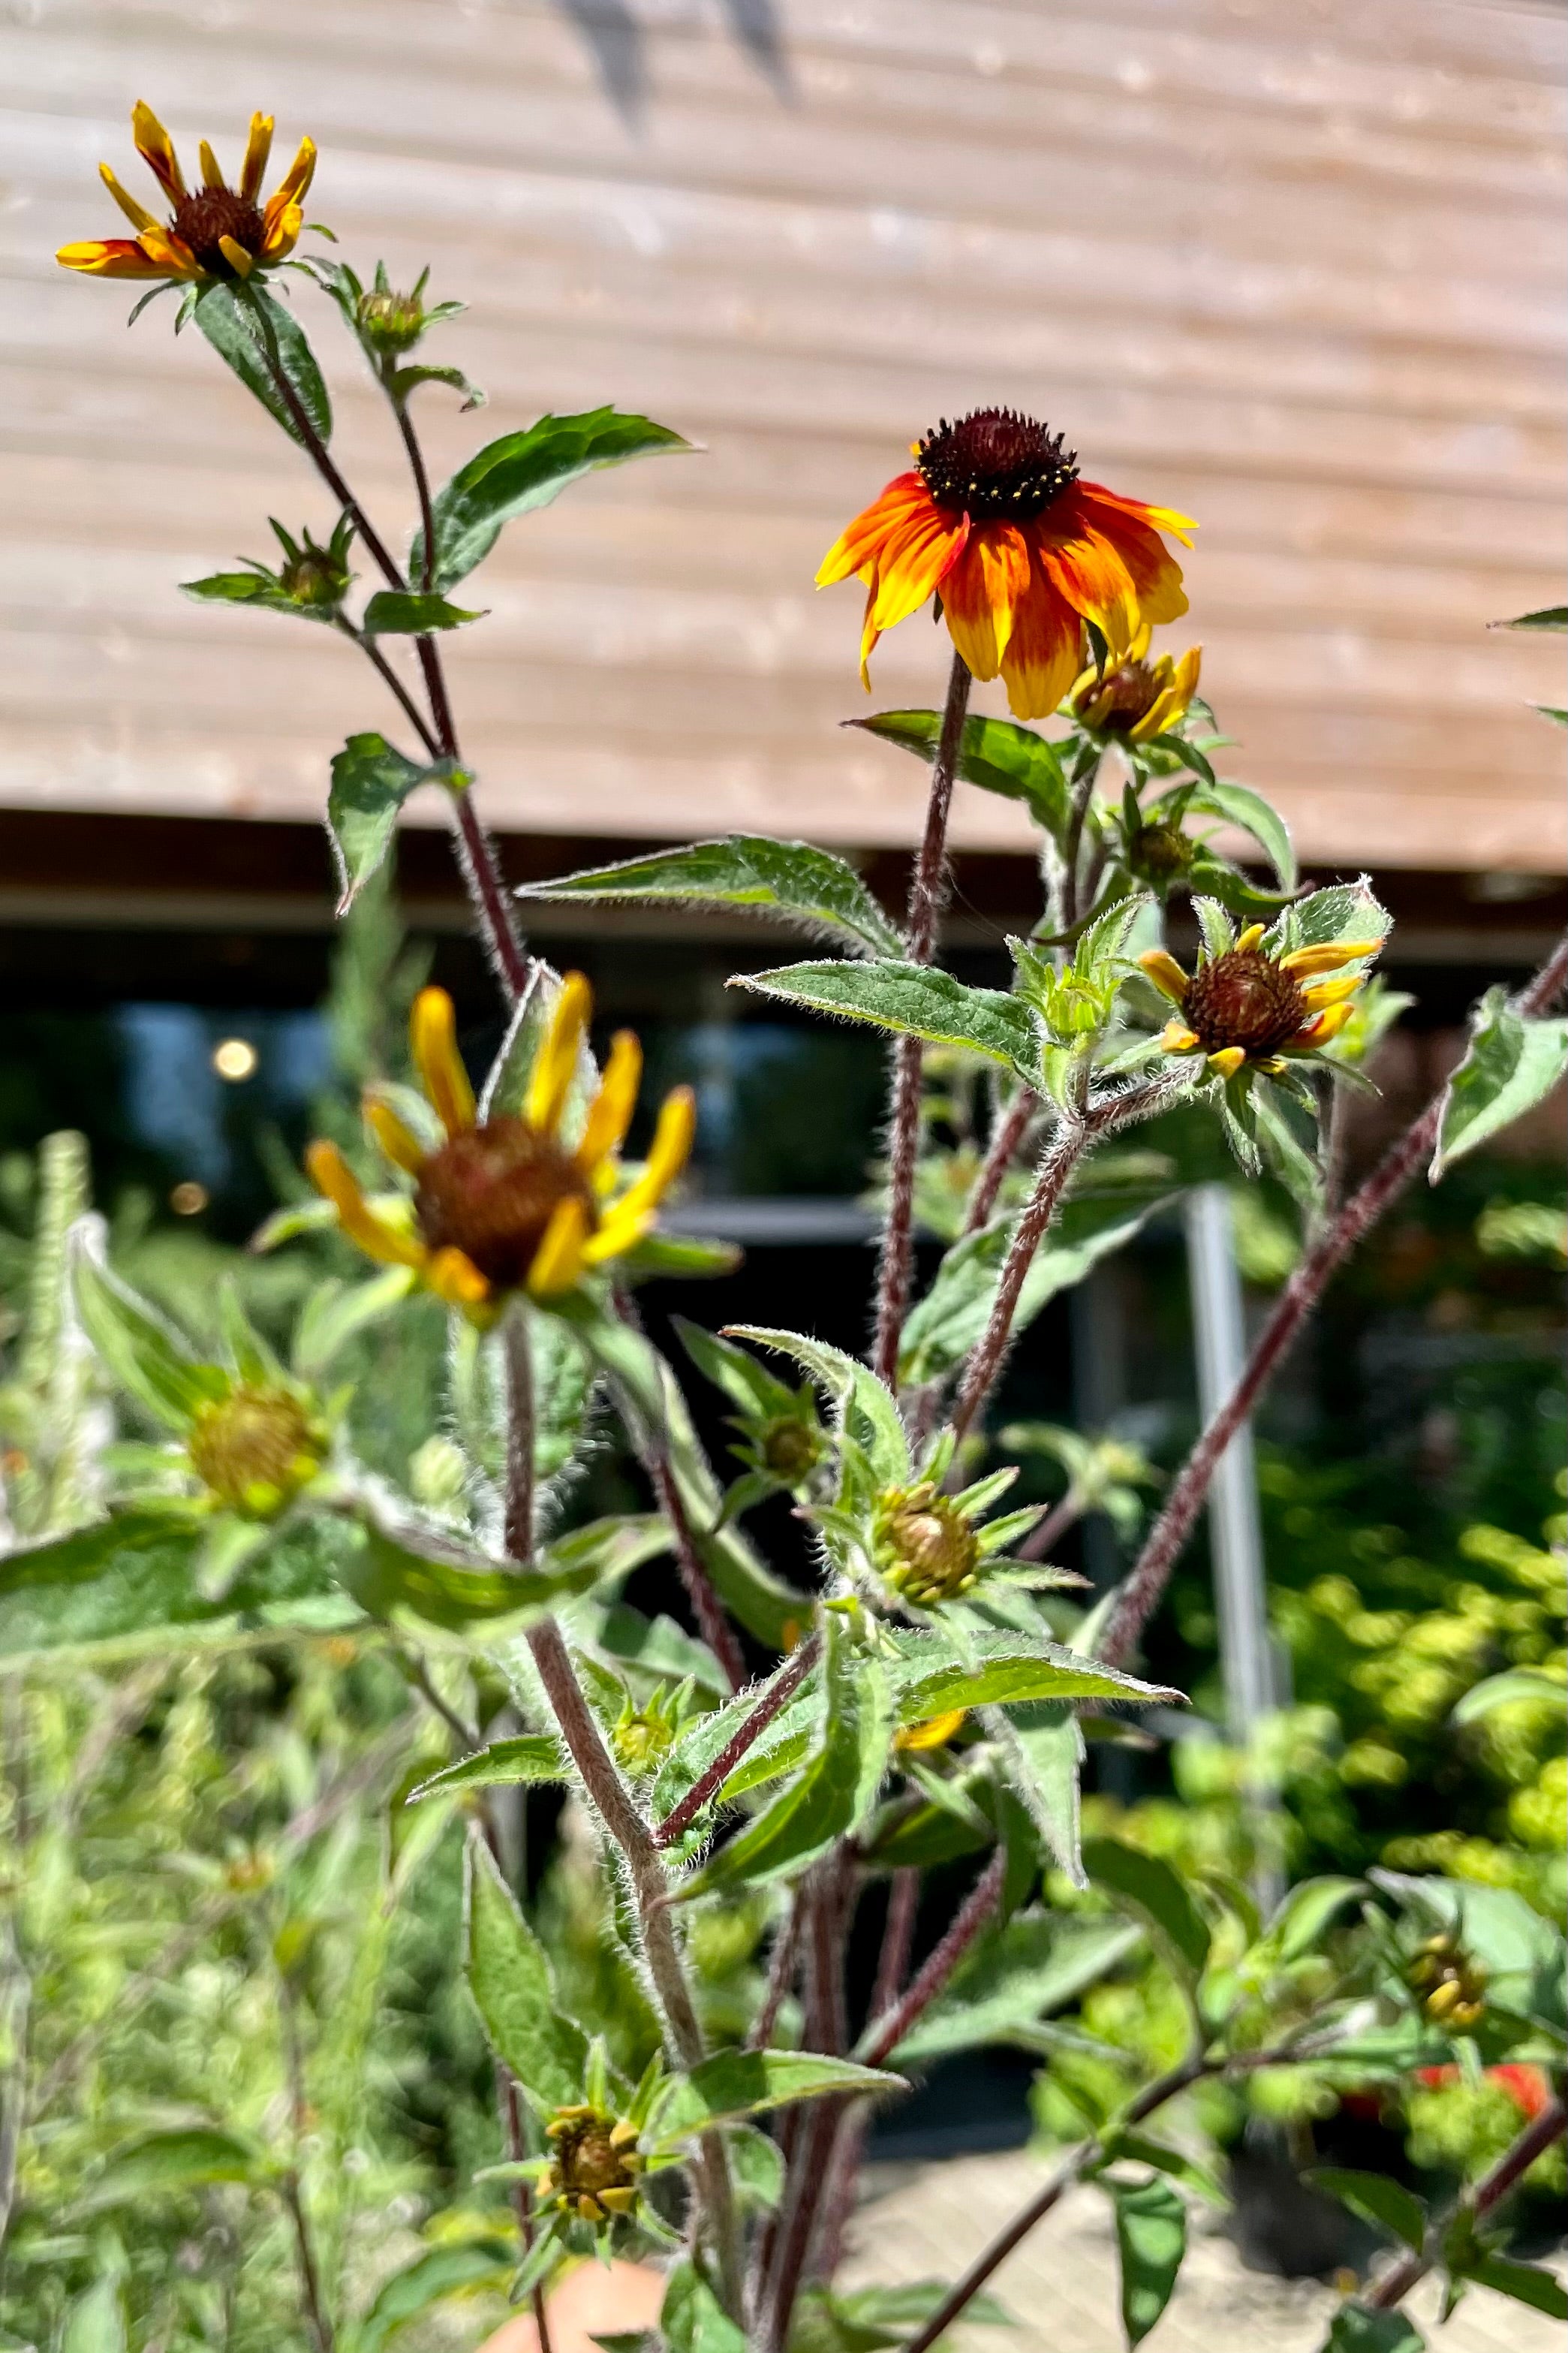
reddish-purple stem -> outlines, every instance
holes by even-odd
[[[959,1965],[989,1920],[1000,1898],[1006,1864],[1005,1846],[997,1844],[983,1873],[939,1943],[890,2010],[870,2021],[857,2046],[855,2056],[867,2065],[881,2065],[895,2050],[919,2018],[945,1988]]]
[[[1098,1653],[1112,1664],[1126,1661],[1163,1592],[1177,1558],[1200,1513],[1219,1461],[1242,1422],[1247,1419],[1340,1265],[1428,1161],[1439,1135],[1447,1091],[1438,1093],[1388,1151],[1375,1169],[1304,1252],[1258,1336],[1239,1381],[1202,1433],[1178,1476],[1122,1590]],[[1546,1009],[1568,981],[1567,937],[1514,1005],[1527,1017]]]
[[[923,1047],[919,1037],[903,1036],[895,1046],[889,1141],[889,1193],[878,1271],[876,1330],[872,1354],[873,1367],[890,1388],[896,1386],[899,1346],[909,1300],[913,1254],[913,1192],[919,1145]],[[924,836],[911,881],[905,952],[908,961],[920,965],[931,963],[946,889],[946,842],[952,788],[960,756],[973,674],[955,649],[939,739],[933,759]]]
[[[687,1831],[743,1757],[787,1704],[813,1668],[821,1644],[816,1633],[808,1635],[764,1689],[754,1706],[717,1757],[654,1831],[655,1844],[661,1849],[675,1843]]]
[[[987,1222],[1003,1184],[1030,1123],[1039,1110],[1039,1099],[1032,1089],[1021,1086],[995,1130],[983,1168],[969,1202],[964,1227],[965,1233],[975,1231]]]
[[[657,1439],[651,1444],[646,1466],[661,1509],[672,1528],[678,1569],[703,1641],[715,1657],[733,1691],[742,1689],[748,1678],[745,1662],[739,1641],[714,1590],[700,1556],[668,1459],[658,1448]]]
[[[1443,2218],[1443,2226],[1431,2235],[1437,2248],[1447,2240],[1448,2226],[1464,2212],[1479,2223],[1510,2196],[1527,2170],[1568,2129],[1568,2110],[1560,2097],[1539,2114],[1469,2193],[1460,2198],[1451,2214]],[[1435,2256],[1413,2250],[1401,2258],[1361,2300],[1372,2309],[1393,2310],[1432,2267]]]

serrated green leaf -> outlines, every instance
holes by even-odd
[[[1080,1850],[1080,1776],[1084,1752],[1083,1735],[1075,1711],[1065,1702],[1015,1710],[1011,1716],[998,1708],[985,1711],[986,1731],[996,1741],[1007,1779],[1063,1871],[1076,1888],[1088,1887]]]
[[[1426,2353],[1426,2339],[1405,2312],[1373,2309],[1352,2298],[1339,2308],[1320,2353]]]
[[[440,1770],[411,1789],[405,1802],[409,1805],[466,1788],[501,1786],[523,1786],[568,1781],[571,1776],[564,1752],[553,1736],[519,1736],[500,1739]]]
[[[1346,940],[1381,942],[1388,934],[1392,920],[1363,879],[1356,882],[1331,885],[1309,894],[1287,910],[1268,944],[1282,943],[1291,947],[1334,944]]]
[[[1420,2252],[1425,2244],[1428,2219],[1420,2199],[1385,2175],[1331,2166],[1314,2166],[1304,2178],[1336,2199],[1352,2212],[1388,2232],[1414,2251]]]
[[[1140,1704],[1179,1701],[1183,1695],[1168,1688],[1150,1685],[1050,1641],[1009,1633],[966,1635],[964,1658],[958,1656],[942,1635],[899,1634],[893,1637],[898,1653],[893,1671],[899,1724],[920,1724],[950,1709],[1079,1699],[1094,1699]]]
[[[115,1380],[167,1427],[184,1435],[203,1406],[223,1399],[232,1385],[221,1367],[200,1363],[174,1329],[106,1268],[99,1265],[86,1246],[74,1246],[71,1252],[71,1279],[79,1316],[86,1335]]]
[[[846,2060],[811,2052],[738,2050],[721,2052],[673,2082],[649,2123],[649,2142],[654,2147],[668,2147],[710,2127],[731,2123],[804,2100],[832,2094],[881,2094],[907,2088],[902,2077]]]
[[[1531,631],[1562,632],[1568,629],[1568,607],[1542,608],[1507,620],[1492,623],[1491,627]]]
[[[363,884],[379,870],[393,838],[402,806],[416,788],[429,782],[453,786],[458,774],[448,764],[426,765],[410,760],[374,731],[352,735],[331,761],[327,820],[340,885],[337,914],[345,914]]]
[[[332,417],[329,396],[306,336],[293,315],[263,288],[213,281],[195,295],[193,316],[207,342],[291,438],[305,447],[306,438],[277,384],[275,367],[281,370],[317,439],[325,446],[331,439]]]
[[[1108,2184],[1114,2206],[1121,2273],[1121,2301],[1123,2324],[1129,2347],[1136,2347],[1161,2318],[1175,2285],[1186,2249],[1185,2205],[1168,2181],[1157,2176],[1144,2184],[1131,2186],[1116,2181]]]
[[[1438,1144],[1429,1169],[1430,1182],[1437,1183],[1450,1165],[1513,1124],[1546,1097],[1568,1071],[1568,1018],[1530,1018],[1516,1012],[1500,985],[1488,990],[1472,1014],[1468,1051],[1445,1089]]]
[[[1208,1926],[1182,1879],[1168,1862],[1113,1840],[1103,1837],[1085,1842],[1082,1862],[1090,1880],[1150,1926],[1164,1951],[1181,1972],[1194,1980],[1207,1963],[1210,1942]]]
[[[752,835],[731,835],[522,887],[516,895],[560,902],[668,902],[700,906],[747,908],[841,940],[858,955],[899,958],[903,940],[852,867],[840,858],[810,844]]]
[[[421,635],[451,630],[485,617],[479,612],[458,607],[438,594],[383,590],[371,596],[361,620],[362,634],[373,638],[387,635]]]
[[[505,2291],[515,2264],[515,2251],[501,2239],[488,2239],[433,2247],[386,2280],[362,2320],[353,2327],[350,2340],[352,2353],[380,2353],[399,2330],[449,2295],[475,2294],[488,2288]]]
[[[898,2066],[911,2066],[988,2044],[1011,2043],[1028,2050],[1040,2047],[1035,2031],[1041,2020],[1073,2002],[1139,1947],[1142,1930],[1118,1921],[1077,1922],[1021,1915],[980,1951],[922,2016],[889,2057]]]
[[[732,986],[938,1044],[963,1047],[1016,1072],[1029,1086],[1039,1084],[1041,1040],[1033,1018],[1021,997],[1001,992],[967,987],[942,969],[886,959],[867,962],[806,963],[735,977]]]
[[[528,429],[500,437],[477,452],[437,493],[434,505],[436,559],[433,586],[445,592],[472,571],[489,554],[506,522],[548,504],[568,485],[586,474],[647,455],[686,450],[692,447],[679,435],[644,417],[605,407],[564,417],[544,416]],[[410,558],[410,577],[424,576],[423,533],[416,533]]]
[[[111,2152],[101,2170],[90,2179],[78,2210],[90,2211],[153,2196],[226,2182],[264,2183],[271,2178],[272,2166],[263,2148],[249,2138],[222,2128],[192,2126],[146,2134]]]
[[[1498,2254],[1485,2254],[1469,2265],[1465,2275],[1474,2281],[1557,2320],[1568,2320],[1568,2291],[1550,2270]]]
[[[788,1356],[823,1387],[834,1401],[842,1431],[865,1451],[876,1477],[885,1485],[909,1479],[912,1469],[908,1439],[893,1396],[865,1365],[844,1351],[797,1333],[773,1327],[735,1324],[727,1328],[733,1335]]]
[[[1268,854],[1281,891],[1294,891],[1297,881],[1297,865],[1289,829],[1270,803],[1252,789],[1223,779],[1201,785],[1188,798],[1187,807],[1192,812],[1213,815],[1251,834]]]
[[[479,1838],[470,1837],[468,1860],[466,1965],[468,1985],[492,2049],[523,2089],[546,2111],[571,2105],[581,2100],[589,2044],[582,2028],[560,2010],[549,1959],[503,1883],[495,1862]]]
[[[965,781],[1001,797],[1024,803],[1037,824],[1059,840],[1069,821],[1071,796],[1058,747],[1030,729],[1010,721],[970,716],[964,727],[957,774]],[[942,714],[931,710],[893,711],[851,723],[929,762],[933,761],[942,725]]]
[[[760,1364],[752,1355],[678,1314],[671,1319],[683,1345],[700,1372],[743,1412],[766,1416],[784,1416],[794,1412],[796,1393]]]

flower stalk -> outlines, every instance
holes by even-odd
[[[787,1705],[816,1664],[821,1643],[815,1631],[805,1639],[761,1694],[756,1704],[713,1761],[654,1831],[654,1844],[662,1850],[679,1841],[746,1754]]]

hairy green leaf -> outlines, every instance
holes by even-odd
[[[1102,1837],[1085,1843],[1082,1861],[1091,1881],[1145,1922],[1178,1970],[1194,1979],[1207,1963],[1210,1940],[1208,1927],[1183,1880],[1168,1862],[1113,1840]]]
[[[1083,1733],[1074,1709],[1064,1702],[1018,1709],[1010,1716],[1000,1708],[985,1710],[986,1729],[998,1746],[1006,1778],[1061,1868],[1077,1888],[1088,1887],[1080,1852],[1080,1774],[1084,1753]]]
[[[979,1708],[1019,1703],[1090,1699],[1143,1704],[1179,1701],[1183,1695],[1168,1688],[1150,1685],[1055,1642],[1037,1637],[1001,1632],[966,1637],[966,1656],[959,1656],[943,1636],[910,1633],[894,1637],[899,1656],[893,1672],[900,1724],[918,1724],[954,1707]]]
[[[199,1363],[183,1340],[152,1308],[97,1261],[86,1246],[77,1246],[71,1251],[72,1283],[80,1323],[89,1341],[118,1384],[173,1430],[186,1432],[201,1407],[226,1397],[231,1384],[221,1367]]]
[[[476,1835],[469,1840],[467,1889],[467,1971],[469,1987],[491,2047],[525,2092],[546,2112],[573,2105],[582,2098],[588,2041],[581,2027],[559,2010],[552,1974],[545,1951],[522,1916],[487,1848]]]
[[[967,987],[940,968],[879,958],[869,962],[806,963],[735,977],[731,985],[942,1045],[961,1046],[1014,1071],[1031,1087],[1040,1082],[1040,1039],[1033,1017],[1021,998],[1003,992]]]
[[[1457,1725],[1468,1725],[1499,1706],[1527,1701],[1550,1704],[1562,1710],[1568,1702],[1568,1689],[1562,1681],[1529,1667],[1506,1670],[1476,1684],[1455,1704],[1449,1718]]]
[[[1186,2249],[1185,2205],[1168,2181],[1158,2176],[1144,2184],[1131,2186],[1116,2180],[1108,2184],[1114,2206],[1121,2273],[1121,2298],[1123,2324],[1130,2348],[1138,2345],[1162,2316],[1175,2285]]]
[[[564,1753],[553,1736],[517,1736],[500,1739],[435,1773],[410,1791],[405,1802],[411,1805],[426,1799],[472,1788],[566,1782],[571,1778]]]
[[[1426,2211],[1419,2198],[1387,2176],[1331,2166],[1313,2167],[1305,2178],[1334,2198],[1354,2214],[1388,2232],[1418,2253],[1424,2246],[1427,2224]]]
[[[74,2299],[67,2311],[58,2342],[58,2353],[127,2353],[124,2306],[121,2274],[106,2274]]]
[[[1558,1085],[1568,1070],[1568,1018],[1529,1018],[1515,1011],[1500,984],[1488,990],[1472,1014],[1468,1048],[1445,1090],[1438,1144],[1429,1169],[1430,1182],[1436,1184],[1451,1164],[1522,1117]]]
[[[223,2128],[190,2126],[144,2135],[111,2152],[102,2168],[89,2181],[80,2205],[90,2211],[136,2201],[152,2195],[178,2192],[222,2182],[263,2183],[270,2178],[272,2167],[262,2147],[247,2137]]]
[[[291,438],[308,447],[308,437],[277,380],[280,373],[317,441],[330,443],[333,422],[328,392],[304,332],[292,314],[263,288],[216,281],[203,288],[194,301],[195,322],[212,347]]]
[[[379,870],[393,838],[400,810],[411,793],[424,783],[442,784],[455,790],[465,778],[448,764],[426,765],[411,761],[374,731],[352,735],[331,761],[327,813],[328,830],[338,871],[340,893],[336,913],[345,914],[364,883]]]
[[[1281,1960],[1289,1963],[1311,1950],[1332,1923],[1350,1903],[1367,1893],[1363,1881],[1327,1875],[1301,1883],[1288,1892],[1268,1925],[1268,1935],[1277,1941]]]
[[[661,2306],[659,2327],[666,2353],[746,2353],[746,2339],[741,2328],[727,2315],[716,2294],[689,2258],[682,2258],[669,2273]]]
[[[1215,780],[1184,796],[1189,812],[1211,814],[1251,834],[1268,854],[1281,891],[1293,892],[1297,880],[1296,860],[1289,829],[1270,803],[1253,789],[1223,780]]]
[[[1075,2000],[1139,1947],[1141,1929],[1118,1921],[1077,1922],[1022,1914],[976,1954],[942,1995],[921,2016],[890,2056],[900,2067],[924,2063],[964,2050],[1006,2042],[1026,2049],[1040,2048],[1036,2030],[1040,2021]]]
[[[859,1360],[839,1349],[795,1332],[767,1326],[736,1325],[727,1328],[735,1336],[789,1356],[826,1389],[837,1407],[842,1430],[864,1451],[878,1479],[888,1485],[908,1479],[912,1472],[909,1442],[894,1398],[878,1377]]]
[[[504,2292],[515,2263],[515,2252],[500,2239],[481,2239],[433,2247],[387,2279],[351,2336],[352,2353],[378,2353],[408,2323],[428,2313],[435,2305],[450,2295],[467,2295],[488,2289]]]
[[[434,505],[436,559],[433,586],[445,592],[483,562],[507,521],[550,503],[566,486],[588,473],[647,455],[686,450],[692,447],[680,436],[643,417],[606,407],[561,417],[547,414],[529,428],[499,438],[477,452],[437,493]],[[416,532],[410,555],[410,577],[424,576],[424,536]]]
[[[1071,795],[1057,745],[1016,722],[970,716],[964,725],[958,774],[965,781],[1001,797],[1022,802],[1038,825],[1059,839],[1069,822]],[[942,714],[927,709],[888,712],[851,723],[929,762],[933,761],[942,732]]]
[[[750,908],[843,941],[858,955],[896,958],[901,955],[902,938],[850,865],[841,858],[810,844],[752,835],[731,835],[521,887],[517,896],[557,902],[666,902],[704,906]]]
[[[1489,2253],[1471,2263],[1465,2273],[1468,2277],[1556,2320],[1568,2320],[1568,2291],[1553,2273],[1541,2266],[1523,2263],[1500,2254]]]
[[[731,2123],[799,2101],[833,2094],[882,2094],[907,2088],[901,2077],[846,2060],[811,2052],[734,2050],[719,2053],[675,2080],[650,2121],[649,2134],[653,2147],[667,2147],[717,2125]]]
[[[1426,2340],[1415,2324],[1402,2311],[1374,2309],[1353,2298],[1340,2306],[1320,2353],[1426,2353]]]
[[[362,618],[362,633],[372,638],[386,635],[422,635],[457,628],[484,617],[480,612],[458,607],[437,594],[383,590],[371,596]]]
[[[1568,607],[1542,608],[1501,622],[1492,623],[1492,627],[1524,630],[1559,633],[1568,630]]]

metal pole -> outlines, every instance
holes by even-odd
[[[1249,1421],[1242,1423],[1220,1461],[1210,1492],[1209,1509],[1215,1598],[1229,1731],[1238,1745],[1248,1745],[1256,1725],[1276,1706],[1252,1437]],[[1201,1412],[1205,1424],[1228,1397],[1244,1369],[1246,1352],[1242,1290],[1235,1256],[1229,1193],[1224,1184],[1197,1187],[1187,1196],[1186,1222],[1189,1274]]]

